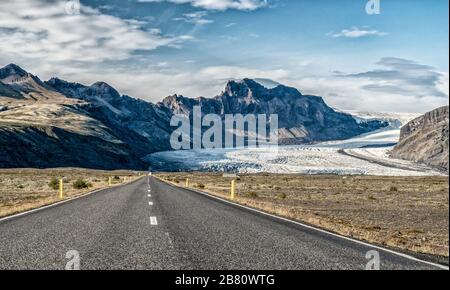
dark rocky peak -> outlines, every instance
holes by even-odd
[[[165,97],[160,103],[161,103],[168,106],[174,103],[175,103],[188,99],[181,95],[176,94]]]
[[[83,85],[78,83],[73,82],[69,82],[56,77],[54,77],[44,83],[58,90],[71,89],[76,89],[85,88],[87,87]]]
[[[165,107],[172,111],[175,114],[185,114],[189,115],[189,113],[194,106],[198,105],[198,101],[194,99],[188,98],[181,95],[174,94],[163,99],[163,101],[159,103],[160,105]]]
[[[224,92],[224,94],[228,96],[233,97],[243,98],[248,97],[258,92],[263,92],[267,90],[267,89],[258,83],[253,80],[245,78],[246,79],[238,80],[231,80],[227,82]]]
[[[91,96],[99,97],[103,99],[116,99],[120,98],[120,95],[118,91],[111,86],[105,82],[97,82],[95,83],[89,87],[86,93]]]
[[[269,100],[275,97],[281,98],[290,97],[299,97],[303,95],[296,89],[282,85],[279,85],[273,88],[267,88],[258,82],[251,79],[246,78],[241,80],[230,80],[226,85],[225,89],[220,98],[227,97],[243,98],[259,100]]]
[[[96,103],[105,103],[102,101],[112,102],[121,100],[121,96],[119,92],[105,82],[96,82],[90,86],[86,86],[75,82],[68,82],[64,80],[57,78],[52,78],[44,83],[61,93],[69,97],[74,98],[85,100]]]
[[[54,77],[44,83],[48,86],[62,94],[68,97],[86,100],[87,99],[84,93],[88,88],[88,87],[78,83],[74,82],[70,82]]]
[[[28,94],[32,92],[41,95],[47,90],[51,89],[36,76],[26,71],[20,67],[14,64],[10,64],[0,69],[0,80],[2,83],[10,85],[15,90],[22,93]]]
[[[202,114],[208,114],[212,113],[219,114],[223,111],[223,106],[219,99],[215,99],[200,97],[194,99],[175,94],[167,97],[161,102],[156,105],[159,107],[163,107],[165,108],[174,114],[179,114],[190,115],[194,106],[201,106],[202,110]]]
[[[8,65],[0,69],[0,80],[4,82],[12,82],[18,79],[20,79],[29,76],[29,73],[22,69],[22,68],[15,64],[8,64]]]

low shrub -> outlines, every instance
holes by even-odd
[[[92,184],[82,179],[80,179],[76,180],[73,184],[73,187],[76,189],[83,189],[88,188],[93,186]]]
[[[248,194],[249,196],[254,198],[258,197],[258,194],[255,192],[249,192]]]
[[[390,189],[391,192],[397,192],[398,190],[399,189],[395,186],[391,186]]]
[[[48,184],[48,185],[51,189],[56,190],[59,188],[59,180],[55,177],[53,177]]]

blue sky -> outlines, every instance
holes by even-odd
[[[169,94],[177,93],[193,97],[201,96],[213,96],[219,93],[227,79],[249,77],[267,78],[296,87],[304,93],[321,95],[331,105],[341,109],[422,112],[448,103],[449,24],[448,0],[380,0],[381,10],[379,15],[367,15],[365,7],[368,0],[130,0],[81,0],[80,13],[67,13],[67,1],[19,0],[12,3],[0,3],[0,65],[14,62],[45,79],[54,75],[88,84],[100,80],[106,81],[124,93],[156,102]]]

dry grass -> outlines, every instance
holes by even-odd
[[[73,197],[98,189],[108,187],[108,180],[111,175],[113,186],[132,181],[139,177],[138,172],[126,171],[105,171],[81,169],[73,169],[69,168],[67,169],[0,169],[0,217],[6,216],[60,201],[58,189],[53,189],[49,186],[49,182],[54,178],[63,178],[64,196],[65,199]],[[92,185],[91,187],[82,189],[75,189],[73,184],[77,179],[81,179]]]
[[[258,175],[243,175],[237,183],[238,191],[236,202],[289,218],[312,224],[331,231],[355,238],[396,248],[434,255],[449,256],[449,177],[386,177],[364,176],[315,176],[258,174]],[[169,174],[161,173],[156,176],[179,185],[184,185],[185,178],[189,178],[192,184],[202,184],[205,191],[228,199],[230,188],[230,179],[223,178],[221,174],[205,173],[173,173]]]

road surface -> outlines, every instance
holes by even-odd
[[[188,190],[171,186],[152,177],[145,177],[127,185],[106,189],[78,199],[20,216],[0,220],[0,269],[64,269],[73,256],[65,257],[68,251],[75,250],[79,255],[81,269],[211,269],[215,270],[228,269],[236,270],[247,269],[267,270],[286,269],[365,269],[367,262],[366,255],[373,247],[262,214]],[[417,261],[378,249],[381,269],[438,269],[437,266]]]
[[[427,172],[434,171],[431,167],[417,163],[410,162],[411,165],[404,164],[406,160],[403,160],[403,164],[398,163],[398,160],[394,159],[390,160],[390,162],[371,156],[364,155],[354,151],[353,149],[339,149],[338,152],[343,155],[351,157],[368,162],[386,167],[391,168],[409,171],[414,171],[423,173]]]

